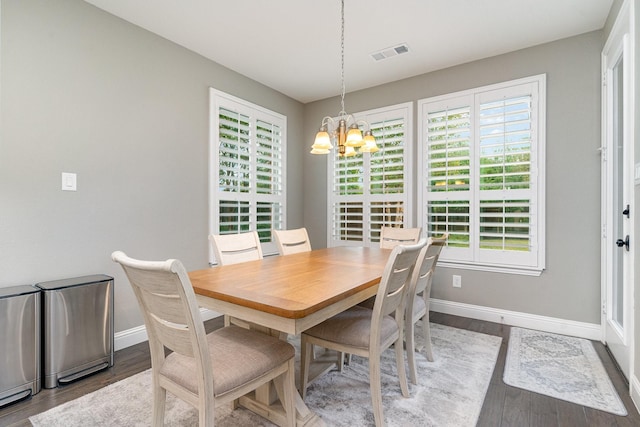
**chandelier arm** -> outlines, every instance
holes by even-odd
[[[322,127],[326,127],[328,128],[330,124],[333,128],[335,125],[335,121],[332,117],[328,116],[326,116],[322,119],[321,126]]]
[[[340,119],[344,120],[347,125],[351,122],[355,122],[355,120],[352,114],[350,114],[345,111],[342,111],[338,114],[340,114]]]
[[[354,120],[354,122],[358,125],[363,125],[366,131],[370,130],[370,126],[368,122],[366,120],[362,120],[362,119],[360,120]]]

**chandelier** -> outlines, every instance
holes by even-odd
[[[352,115],[346,112],[344,103],[345,93],[344,66],[344,30],[345,26],[344,13],[344,0],[341,1],[341,109],[336,120],[328,116],[322,119],[321,125],[314,142],[312,146],[311,154],[329,154],[333,147],[332,142],[338,145],[338,151],[339,155],[348,157],[365,152],[374,153],[379,150],[377,146],[369,125],[366,121],[362,120],[356,121]],[[359,125],[363,125],[365,129],[364,136],[361,131]]]

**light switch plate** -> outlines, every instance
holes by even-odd
[[[453,287],[457,288],[461,288],[461,276],[459,275],[453,275],[452,278],[452,283]]]
[[[64,173],[63,171],[62,176],[62,184],[61,189],[64,191],[76,191],[77,187],[77,177],[75,173]]]

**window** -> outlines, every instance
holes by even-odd
[[[378,246],[381,225],[410,227],[410,215],[411,209],[409,205],[411,174],[409,166],[410,162],[412,104],[408,103],[357,114],[355,118],[359,120],[364,119],[369,123],[379,149],[377,153],[366,153],[351,157],[340,157],[334,152],[329,156],[328,215],[330,223],[328,229],[328,246],[351,245]]]
[[[275,228],[282,228],[285,218],[284,202],[286,197],[285,184],[285,171],[286,117],[258,106],[210,88],[210,222],[210,232],[214,234],[233,234],[257,230],[265,254],[277,252],[270,231]],[[213,255],[210,250],[210,262],[214,262]]]
[[[545,75],[532,77],[418,101],[420,135],[419,180],[422,184],[419,194],[419,217],[422,226],[429,236],[449,232],[448,244],[440,257],[441,262],[452,266],[537,275],[544,269],[544,216]]]

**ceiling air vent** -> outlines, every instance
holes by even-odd
[[[408,44],[404,43],[393,47],[386,48],[376,52],[371,53],[372,58],[377,61],[378,61],[409,52]]]

